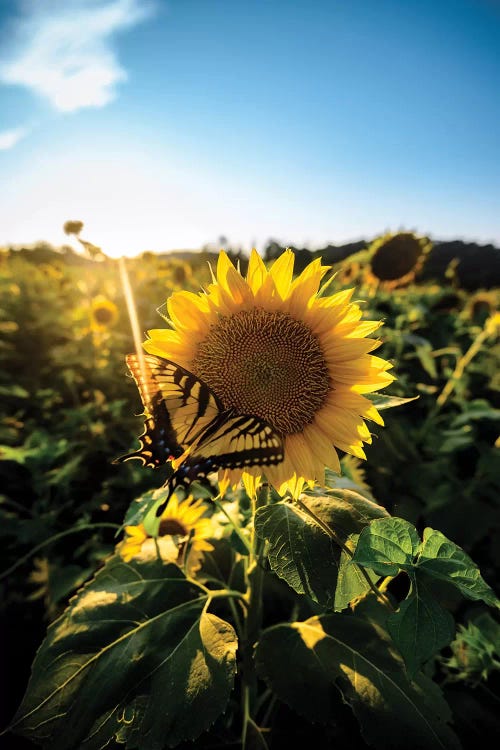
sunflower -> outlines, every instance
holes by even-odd
[[[213,545],[206,540],[212,535],[212,524],[210,519],[203,516],[206,510],[202,500],[195,500],[190,496],[180,502],[174,493],[159,520],[157,533],[154,537],[148,532],[143,524],[125,527],[126,538],[121,542],[118,549],[122,558],[127,562],[134,558],[138,558],[144,560],[156,557],[159,552],[162,558],[167,562],[184,562],[187,553],[188,571],[193,574],[201,566],[201,559],[204,553],[213,549]]]
[[[119,317],[119,311],[116,304],[102,295],[100,295],[91,300],[90,310],[91,326],[92,330],[101,332],[114,325],[117,321]]]
[[[319,290],[320,282],[328,270],[319,259],[313,261],[293,280],[294,254],[288,249],[276,260],[268,271],[255,249],[251,255],[245,279],[235,268],[224,251],[219,254],[216,275],[206,291],[197,294],[185,291],[173,293],[166,304],[173,328],[151,330],[144,346],[147,352],[169,359],[189,370],[206,383],[219,398],[225,408],[233,407],[241,413],[254,415],[268,422],[283,438],[285,453],[283,463],[265,469],[267,479],[281,491],[288,488],[296,495],[305,481],[323,480],[325,466],[341,472],[336,448],[364,459],[363,443],[371,443],[371,436],[364,419],[384,424],[372,401],[362,395],[387,386],[394,378],[387,371],[393,365],[370,354],[381,342],[365,338],[380,327],[380,322],[361,321],[362,311],[352,300],[353,288],[323,297],[330,281]],[[219,481],[234,483],[261,474],[258,466],[244,471],[235,470],[219,475]]]
[[[473,323],[483,325],[487,319],[498,310],[500,302],[498,291],[479,290],[470,296],[464,310],[464,317]]]
[[[410,232],[401,232],[394,234],[390,233],[376,239],[371,245],[368,252],[370,260],[368,275],[368,281],[381,283],[390,288],[404,285],[413,280],[422,267],[426,255],[430,252],[432,245],[427,238],[420,238]]]

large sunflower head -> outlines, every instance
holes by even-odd
[[[167,562],[187,563],[188,570],[191,574],[198,570],[204,553],[213,549],[213,545],[207,540],[212,534],[212,525],[209,518],[204,517],[206,507],[202,500],[194,500],[191,495],[181,502],[174,493],[159,520],[158,531],[155,537],[149,535],[143,523],[136,526],[125,526],[126,538],[119,544],[119,552],[122,558],[127,562],[133,559],[146,560],[156,557],[158,553]]]
[[[246,276],[242,277],[223,250],[219,256],[216,275],[206,291],[197,294],[185,291],[173,293],[166,304],[173,328],[152,330],[144,346],[147,352],[172,360],[195,374],[213,390],[225,407],[266,420],[283,438],[285,453],[283,463],[265,469],[267,479],[283,492],[287,487],[296,493],[305,481],[323,480],[325,466],[340,472],[337,448],[364,459],[363,443],[372,442],[365,418],[384,424],[373,404],[364,394],[383,388],[393,380],[389,363],[371,354],[380,342],[366,337],[379,328],[380,322],[363,321],[360,307],[351,300],[353,289],[326,296],[326,285],[320,290],[321,281],[328,270],[319,259],[312,261],[297,278],[293,279],[294,254],[287,249],[267,270],[257,251],[252,251]],[[234,470],[225,475],[224,480],[235,484],[242,476],[242,471]],[[243,473],[243,479],[262,474],[258,466]]]

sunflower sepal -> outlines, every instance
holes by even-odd
[[[400,397],[389,394],[375,393],[365,393],[365,397],[371,401],[375,407],[377,411],[403,406],[419,399],[420,395],[409,397]]]

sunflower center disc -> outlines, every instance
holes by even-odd
[[[188,533],[188,531],[182,523],[176,519],[172,518],[161,520],[159,528],[159,536],[169,535],[174,536],[186,536]]]
[[[99,306],[101,307],[96,307],[93,311],[94,317],[98,324],[104,325],[108,324],[112,319],[113,315],[111,310],[104,306]]]
[[[206,338],[198,346],[192,369],[220,398],[225,408],[233,407],[242,414],[250,414],[264,419],[279,433],[283,435],[299,432],[313,420],[315,414],[322,406],[330,387],[328,368],[317,338],[304,323],[282,312],[269,312],[256,308],[227,316],[221,316],[217,324],[212,326]]]

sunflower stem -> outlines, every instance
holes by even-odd
[[[335,531],[312,511],[309,507],[298,498],[296,502],[303,512],[308,515],[311,519],[331,537],[344,553],[352,559],[354,555],[353,551],[346,545]],[[387,597],[376,585],[372,580],[369,574],[365,568],[357,563],[355,563],[368,584],[370,588],[377,598],[387,607],[394,612],[394,608]]]
[[[431,416],[434,416],[444,405],[449,397],[453,392],[457,384],[461,379],[466,368],[479,351],[486,340],[492,334],[494,329],[492,324],[488,325],[488,320],[484,327],[480,332],[467,351],[458,360],[451,376],[448,380],[439,396],[437,397],[434,410]]]
[[[253,655],[254,647],[260,636],[263,606],[262,597],[264,578],[264,569],[263,562],[265,555],[265,543],[257,535],[255,529],[255,515],[259,506],[267,504],[269,500],[269,488],[262,488],[251,497],[252,507],[252,526],[250,551],[246,574],[247,588],[245,595],[248,605],[244,634],[242,676],[243,686],[243,715],[242,744],[244,748],[248,727],[255,712],[257,697],[257,677]]]

